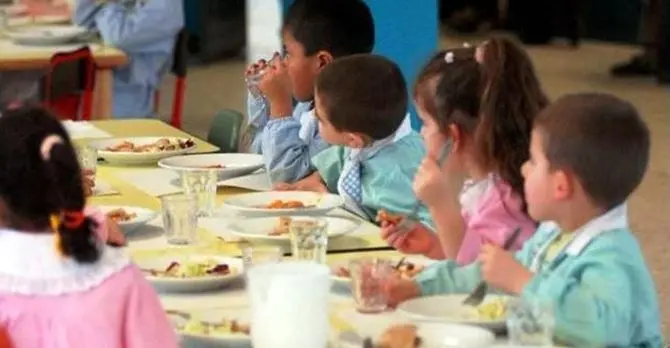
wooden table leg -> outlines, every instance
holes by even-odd
[[[93,107],[92,119],[108,119],[112,118],[113,102],[113,71],[110,69],[98,69],[96,72],[96,76]]]

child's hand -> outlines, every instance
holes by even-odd
[[[386,293],[389,308],[395,308],[399,304],[407,300],[418,297],[422,294],[417,283],[410,279],[401,278],[401,277],[390,277],[385,286],[384,290]]]
[[[82,184],[84,192],[85,197],[89,197],[89,196],[93,195],[93,191],[95,187],[95,182],[93,178],[94,173],[91,170],[87,169],[82,171]]]
[[[305,191],[320,192],[327,193],[328,191],[321,177],[318,172],[315,172],[300,180],[293,183],[279,183],[274,185],[273,189],[280,191]]]
[[[457,201],[463,184],[464,179],[460,172],[451,169],[451,162],[448,158],[446,163],[440,168],[436,159],[426,156],[423,160],[417,171],[414,181],[413,188],[416,195],[426,206],[433,207],[448,200]]]
[[[257,74],[266,68],[268,63],[266,59],[261,59],[256,62],[249,65],[246,69],[244,74],[245,78],[252,76]]]
[[[271,107],[278,104],[283,107],[292,105],[292,90],[291,81],[284,63],[278,53],[275,53],[275,57],[270,61],[262,78],[258,85],[259,90],[263,93],[269,102]],[[271,116],[285,116],[283,115],[274,115],[271,111]]]
[[[427,229],[424,225],[418,224],[410,231],[399,231],[396,224],[385,222],[381,222],[381,238],[385,240],[390,246],[403,253],[412,254],[421,254],[426,255],[430,253],[435,247],[439,247],[439,242],[435,234]]]
[[[507,293],[516,295],[520,294],[525,286],[532,278],[533,274],[515,259],[513,253],[504,250],[498,246],[493,244],[487,244],[482,247],[478,258],[481,263],[481,270],[482,278],[490,285]]]
[[[116,246],[125,246],[127,243],[124,235],[118,224],[108,217],[105,217],[105,229],[106,229],[105,233],[106,239],[104,242],[109,245]]]

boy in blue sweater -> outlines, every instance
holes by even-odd
[[[541,224],[535,235],[515,255],[493,245],[483,247],[477,263],[462,268],[452,261],[441,262],[427,269],[413,281],[392,280],[388,288],[392,306],[411,297],[450,293],[467,293],[482,279],[498,290],[524,299],[551,302],[555,313],[555,336],[558,341],[579,347],[663,347],[660,329],[659,306],[654,284],[637,241],[632,232],[627,217],[626,200],[640,183],[648,165],[650,141],[648,129],[632,105],[610,95],[590,93],[565,96],[538,115],[532,135],[529,160],[522,168],[529,214],[534,220],[551,222]]]

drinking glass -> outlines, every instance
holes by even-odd
[[[506,322],[508,331],[510,346],[539,347],[553,347],[553,336],[555,321],[553,307],[550,302],[538,300],[532,300],[520,298],[515,298],[508,301],[506,307],[507,317]]]
[[[96,176],[98,157],[98,150],[92,147],[83,145],[85,146],[76,146],[76,154],[81,168],[84,174],[94,181]]]
[[[387,309],[388,303],[388,299],[384,289],[385,283],[392,274],[393,267],[390,261],[373,258],[364,258],[350,261],[349,265],[349,269],[351,276],[351,288],[352,294],[356,303],[356,310],[362,313],[380,313]]]
[[[242,248],[242,258],[245,271],[246,271],[255,266],[271,263],[277,263],[281,261],[283,257],[283,251],[281,247],[277,246],[273,246],[247,245]]]
[[[218,178],[217,171],[213,170],[185,170],[181,172],[181,181],[183,190],[185,195],[192,196],[196,198],[198,209],[198,216],[203,217],[212,216],[216,202],[217,184]]]
[[[324,264],[326,263],[326,259],[328,240],[328,225],[326,220],[322,218],[302,217],[291,217],[289,225],[289,233],[291,241],[292,253],[294,260],[311,261]]]
[[[197,230],[198,208],[196,197],[185,195],[177,195],[173,196],[166,196],[161,198],[162,206],[162,216],[168,244],[182,245],[186,245],[195,243],[197,238]]]

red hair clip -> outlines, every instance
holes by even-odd
[[[64,227],[70,229],[76,229],[80,227],[84,223],[85,219],[85,214],[81,211],[65,211],[62,215],[63,217],[62,222]]]

